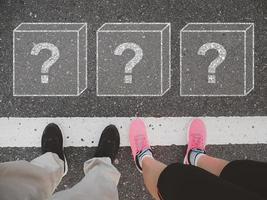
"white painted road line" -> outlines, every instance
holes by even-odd
[[[121,146],[129,146],[128,135],[129,127],[130,123],[133,118],[124,117],[120,118],[114,117],[106,118],[102,117],[96,118],[86,118],[76,117],[74,118],[0,118],[0,147],[40,147],[40,141],[43,130],[47,124],[53,122],[59,125],[64,135],[66,146],[89,146],[87,147],[97,146],[100,135],[103,129],[109,124],[113,124],[118,127],[121,137]],[[267,116],[262,117],[203,117],[208,131],[208,144],[252,144],[263,143],[267,144]],[[165,146],[173,144],[180,145],[186,144],[186,134],[188,125],[192,118],[190,117],[172,117],[154,118],[143,118],[146,123],[151,145],[160,145]]]

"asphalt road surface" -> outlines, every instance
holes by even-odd
[[[131,117],[135,116],[150,117],[208,116],[267,116],[267,59],[266,22],[267,18],[266,11],[266,4],[264,0],[207,0],[203,1],[189,0],[151,0],[145,1],[117,0],[89,1],[85,0],[73,1],[54,0],[46,1],[14,0],[0,0],[0,117]],[[255,22],[255,88],[248,96],[242,97],[181,97],[179,93],[179,78],[180,74],[179,67],[179,32],[189,22]],[[12,56],[12,32],[21,22],[88,22],[88,89],[77,97],[13,97]],[[106,22],[170,22],[172,29],[171,51],[172,87],[163,97],[96,97],[96,30]],[[122,174],[121,180],[118,187],[121,200],[139,199],[148,200],[152,199],[145,189],[141,176],[137,171],[132,160],[129,147],[122,147],[120,151],[116,166]],[[267,144],[252,144],[230,145],[216,145],[208,146],[208,152],[212,155],[230,160],[239,159],[249,159],[267,161]],[[82,163],[92,156],[95,148],[81,147],[68,147],[67,152],[70,169],[69,173],[63,180],[57,190],[60,190],[71,187],[83,177]],[[40,149],[32,147],[24,148],[0,148],[0,162],[22,159],[31,160],[40,154]],[[185,146],[161,146],[153,147],[156,158],[168,164],[174,162],[182,162]]]
[[[153,200],[145,188],[141,174],[137,170],[132,159],[131,152],[129,147],[125,147],[120,149],[116,166],[121,173],[121,177],[118,188],[119,192],[119,196],[121,200]],[[252,159],[267,162],[267,145],[260,144],[256,145],[218,145],[208,146],[207,152],[212,155],[229,160],[242,159]],[[63,178],[63,179],[57,190],[60,190],[69,188],[75,184],[84,176],[83,171],[83,162],[92,157],[96,148],[68,147],[66,150],[69,167],[69,171],[67,176]],[[2,161],[10,161],[20,159],[25,159],[29,161],[37,156],[41,153],[39,148],[0,148],[0,156]],[[157,147],[159,146],[153,148],[155,158],[167,164],[170,164],[174,162],[182,162],[185,149],[184,146]]]
[[[78,117],[92,117],[97,116],[101,117],[122,116],[126,117],[131,116],[157,117],[166,116],[238,116],[262,116],[267,114],[267,80],[266,45],[266,20],[264,0],[253,1],[249,0],[226,0],[222,1],[216,0],[195,1],[191,0],[134,1],[128,0],[114,1],[88,1],[84,0],[74,1],[33,1],[21,0],[13,1],[9,0],[5,1],[1,0],[0,5],[0,83],[0,116],[5,117],[17,116],[22,117]],[[88,89],[78,97],[13,97],[12,90],[12,32],[21,22],[88,22]],[[255,88],[248,96],[242,97],[181,97],[179,93],[179,38],[180,30],[189,22],[255,22]],[[171,51],[172,87],[163,97],[96,97],[96,30],[106,22],[170,22],[172,29]]]

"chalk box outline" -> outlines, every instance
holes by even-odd
[[[88,43],[87,38],[87,23],[80,22],[68,23],[55,22],[39,23],[30,23],[24,22],[20,24],[13,30],[13,96],[79,96],[86,90],[88,86],[87,73],[87,47]],[[77,93],[75,94],[43,94],[45,95],[39,94],[31,94],[33,95],[25,94],[16,94],[15,91],[15,34],[21,32],[72,32],[77,33],[77,89]],[[79,67],[80,69],[79,60],[79,55],[80,51],[79,44],[79,32],[85,27],[85,77],[85,87],[82,89],[79,88],[80,84],[79,75]],[[77,30],[44,30],[46,29],[40,30],[19,30],[20,26],[22,26],[23,25],[81,25],[81,27]]]
[[[254,88],[254,73],[255,68],[254,63],[254,27],[255,27],[254,23],[247,23],[243,22],[233,23],[210,23],[202,22],[204,23],[198,22],[193,22],[186,24],[180,31],[180,96],[207,96],[212,96],[216,97],[223,96],[227,97],[228,96],[247,96]],[[183,59],[182,52],[182,33],[184,33],[185,32],[239,32],[244,33],[244,90],[243,94],[214,94],[216,95],[211,94],[207,95],[203,95],[183,94],[182,91],[182,57]],[[252,86],[247,92],[246,81],[246,39],[247,39],[246,35],[246,31],[251,28],[252,28]],[[250,25],[244,30],[185,30],[188,26],[193,25],[202,25],[200,24],[207,25]]]
[[[141,23],[129,22],[131,23],[118,23],[114,22],[116,23],[105,23],[97,30],[96,35],[96,95],[102,97],[108,97],[115,96],[120,97],[127,96],[131,97],[132,96],[163,96],[166,92],[170,90],[171,86],[171,23],[158,22],[150,23],[143,22]],[[98,52],[98,33],[100,32],[154,32],[161,33],[161,90],[160,94],[111,94],[99,94],[98,79],[98,57],[99,59]],[[167,28],[169,28],[169,50],[168,48],[169,54],[169,69],[168,84],[168,88],[163,91],[163,74],[162,70],[163,66],[163,60],[162,56],[163,46],[162,42],[163,38],[163,36],[162,32]],[[165,25],[165,27],[161,30],[100,30],[107,25],[128,25],[126,24],[133,25]]]

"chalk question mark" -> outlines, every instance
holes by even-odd
[[[42,67],[41,68],[41,73],[44,75],[41,75],[41,83],[48,83],[49,79],[49,77],[48,75],[50,67],[59,59],[60,54],[58,49],[54,44],[48,43],[37,43],[39,44],[34,44],[34,46],[31,51],[31,55],[37,55],[41,52],[40,51],[44,49],[49,49],[47,50],[51,51],[51,57],[43,63]]]
[[[143,51],[140,46],[134,43],[124,43],[115,48],[114,55],[122,55],[122,54],[126,49],[130,49],[134,51],[135,52],[135,56],[125,65],[125,72],[126,74],[124,78],[124,82],[127,83],[131,84],[132,82],[132,75],[129,75],[132,73],[132,69],[139,63],[143,56]]]
[[[216,68],[225,60],[226,56],[227,53],[225,49],[221,44],[215,43],[206,43],[200,47],[198,51],[198,55],[200,55],[205,56],[206,52],[211,49],[214,49],[218,51],[218,57],[211,62],[208,68],[208,74],[209,72],[208,79],[208,83],[216,83]]]

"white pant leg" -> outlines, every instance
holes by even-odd
[[[46,200],[51,198],[52,194],[59,183],[63,175],[64,167],[64,162],[59,158],[57,154],[52,153],[48,153],[44,154],[30,162],[25,161],[21,160],[21,161],[6,162],[0,164],[0,188],[1,200]]]
[[[84,163],[84,169],[85,177],[78,183],[70,189],[56,193],[53,197],[53,200],[119,200],[117,186],[120,178],[120,174],[118,170],[112,165],[110,158],[105,157],[103,158],[94,158],[89,160]]]

